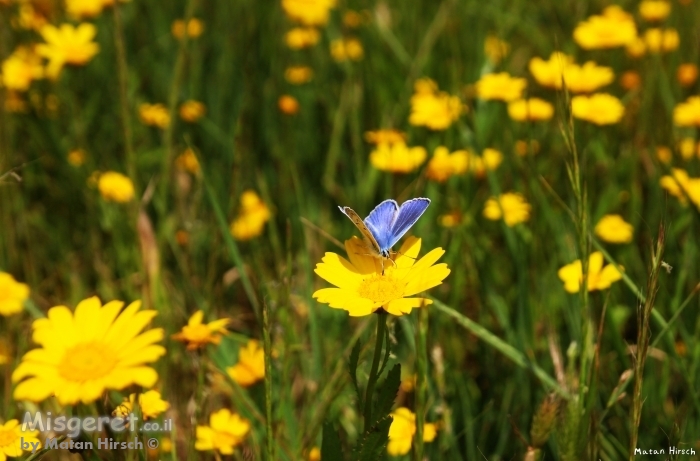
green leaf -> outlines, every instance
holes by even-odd
[[[391,346],[389,334],[389,330],[388,328],[384,330],[386,331],[384,345],[385,343],[385,353],[382,365],[381,366],[377,375],[377,376],[381,376],[388,362],[389,356],[390,358]]]
[[[343,454],[340,440],[333,426],[330,422],[325,422],[323,428],[322,442],[321,449],[321,461],[338,461],[343,460]]]
[[[396,398],[400,384],[401,378],[401,368],[400,364],[396,364],[389,372],[379,391],[377,403],[373,414],[377,420],[380,420],[389,414]]]
[[[388,440],[389,429],[393,420],[392,416],[388,416],[379,421],[366,432],[358,443],[355,449],[356,454],[355,459],[358,461],[379,461],[385,459],[386,455],[386,448]]]
[[[360,351],[361,348],[359,339],[358,339],[352,349],[349,359],[348,368],[352,383],[356,393],[357,397],[358,408],[363,408],[362,395],[359,388],[357,378],[357,369],[359,361]]]

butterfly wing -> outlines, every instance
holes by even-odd
[[[372,232],[370,231],[361,218],[356,212],[349,207],[343,207],[339,206],[339,208],[353,223],[358,229],[362,235],[364,241],[367,243],[368,247],[378,253],[380,253],[380,249],[379,245]]]
[[[373,209],[364,221],[364,222],[374,236],[379,247],[379,251],[386,253],[394,245],[390,243],[392,236],[392,227],[397,216],[399,208],[398,204],[393,200],[389,199],[382,202]]]
[[[429,198],[416,198],[405,201],[400,207],[392,224],[389,235],[389,239],[387,243],[389,248],[393,247],[417,221],[425,211],[431,202]]]

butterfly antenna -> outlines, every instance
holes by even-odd
[[[410,256],[399,251],[396,251],[393,253],[407,257],[415,261],[418,258]],[[392,260],[394,263],[395,265],[395,260],[394,262],[392,258]]]

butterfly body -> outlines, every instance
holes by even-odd
[[[339,207],[342,212],[353,222],[360,232],[373,257],[385,259],[391,259],[392,248],[418,220],[430,204],[430,198],[415,198],[406,201],[400,207],[395,200],[386,200],[377,205],[364,220],[353,210],[349,207]]]

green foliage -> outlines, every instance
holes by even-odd
[[[363,408],[363,403],[362,396],[357,379],[357,369],[359,361],[361,346],[359,339],[354,345],[348,361],[348,371],[350,375],[351,382],[357,396],[357,404],[358,408]]]
[[[700,2],[671,2],[671,15],[661,24],[643,21],[634,2],[619,2],[634,18],[641,37],[649,28],[676,28],[680,37],[679,49],[632,58],[624,48],[585,50],[571,38],[576,25],[612,2],[460,0],[338,0],[315,46],[291,51],[284,35],[299,24],[285,15],[279,0],[118,1],[119,21],[111,6],[92,18],[78,20],[66,14],[64,1],[0,1],[0,63],[19,47],[43,43],[40,33],[20,26],[29,5],[52,24],[95,23],[100,51],[86,66],[66,66],[57,80],[35,79],[25,93],[0,89],[0,267],[32,289],[23,313],[0,318],[0,421],[8,421],[32,406],[12,399],[12,375],[23,355],[34,347],[31,323],[56,305],[74,306],[87,296],[142,302],[158,312],[152,327],[161,328],[167,355],[158,362],[159,386],[178,425],[171,438],[179,459],[213,459],[214,454],[195,451],[196,430],[214,411],[227,407],[251,421],[251,433],[234,456],[258,461],[266,451],[281,461],[298,461],[320,442],[324,460],[384,458],[392,408],[408,407],[425,423],[440,423],[436,440],[423,446],[426,459],[584,459],[629,460],[630,447],[698,446],[700,430],[699,265],[700,216],[696,195],[682,189],[676,197],[659,183],[676,168],[700,178],[698,152],[683,157],[678,145],[689,138],[697,150],[698,128],[673,125],[674,107],[700,92],[700,82],[682,87],[675,76],[680,63],[697,63]],[[451,275],[428,292],[421,341],[416,342],[417,312],[390,320],[380,339],[373,336],[375,315],[359,319],[315,301],[313,292],[330,286],[313,271],[327,251],[346,257],[342,242],[357,232],[336,207],[347,204],[364,217],[382,199],[402,201],[418,196],[430,197],[433,203],[409,233],[422,239],[421,255],[440,246]],[[538,85],[528,68],[531,57],[546,57],[560,49],[582,64],[590,60],[612,69],[616,80],[600,89],[621,99],[626,113],[619,123],[602,127],[571,117],[571,95]],[[556,106],[552,121],[518,123],[509,117],[506,102],[477,99],[473,86],[484,73],[505,72],[527,80],[526,96],[544,99]],[[364,132],[391,127],[405,132],[408,145],[426,148],[427,160],[412,172],[394,174],[374,168]],[[444,131],[409,123],[414,83],[422,77],[433,78],[440,90],[459,98],[464,114]],[[623,269],[622,279],[603,291],[566,293],[558,269],[599,250],[607,263]],[[486,147],[500,151],[503,161],[491,172],[468,171],[438,183],[427,176],[428,164],[437,146],[482,155]],[[267,391],[262,382],[243,388],[226,375],[248,338],[263,339],[269,334]],[[230,335],[193,353],[171,338],[199,308],[207,321],[228,317]],[[239,215],[244,190],[255,190],[270,211],[270,219],[255,238],[234,240],[229,227]],[[483,217],[487,199],[511,190],[522,194],[531,207],[529,220],[513,226]],[[95,172],[127,173],[135,185],[135,199],[125,205],[104,200],[95,185]],[[616,213],[635,228],[631,243],[605,243],[593,229],[602,216]],[[334,39],[356,37],[365,49],[361,61],[335,62],[329,51]],[[172,120],[167,130],[145,125],[138,116],[141,103],[164,103]],[[171,36],[172,23],[190,13],[204,23],[203,35],[182,41]],[[178,117],[179,105],[190,98],[203,102],[207,113],[194,124]],[[284,77],[287,67],[307,65],[315,72],[310,82],[295,86]],[[488,58],[484,45],[490,35],[508,42],[509,52],[497,61]],[[179,167],[174,159],[191,147],[202,169],[198,174]],[[407,377],[421,374],[421,391],[399,389],[401,368]],[[278,99],[290,94],[300,103],[296,115],[279,112]],[[663,262],[650,248],[664,222]],[[626,72],[639,74],[641,86],[629,90],[621,83]],[[74,148],[86,152],[84,164],[74,165],[66,158]],[[25,110],[13,113],[3,107],[17,95]],[[91,415],[96,407],[80,405],[65,411]],[[669,164],[659,160],[658,147],[671,149]],[[351,10],[361,18],[355,27],[344,19]],[[551,392],[558,396],[557,413],[548,403]],[[37,407],[56,410],[50,398]],[[46,452],[43,459],[57,459],[64,454]],[[370,349],[369,338],[379,339],[380,348]],[[262,305],[267,306],[268,324],[263,326]],[[120,399],[139,389],[116,391]]]
[[[363,434],[354,450],[354,459],[357,461],[380,461],[386,458],[386,446],[388,442],[388,437],[389,431],[393,418],[389,416],[385,416],[379,420]]]
[[[391,411],[394,405],[395,399],[398,392],[401,381],[401,364],[396,364],[391,368],[379,389],[377,396],[377,401],[373,412],[374,418],[378,421],[386,417]]]
[[[321,461],[340,461],[344,459],[343,452],[340,439],[336,431],[330,422],[325,422],[323,428],[323,435],[321,449]]]

